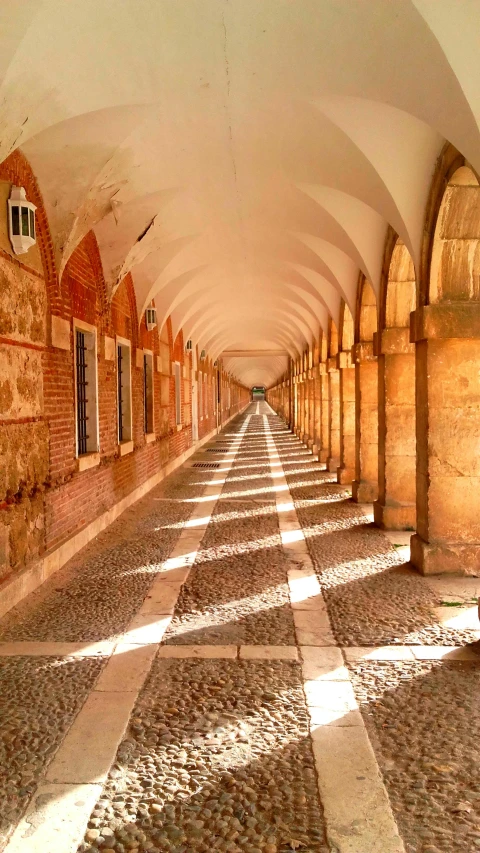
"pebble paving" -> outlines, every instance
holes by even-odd
[[[285,474],[298,515],[328,608],[337,642],[344,646],[370,646],[396,644],[445,645],[462,645],[476,642],[476,634],[469,630],[448,628],[439,624],[432,608],[438,603],[432,591],[420,576],[405,563],[378,528],[368,522],[360,508],[349,500],[349,492],[334,482],[336,476],[327,472],[311,455],[307,455],[300,471],[293,473],[286,465]],[[279,437],[278,450],[283,462],[299,444],[295,437],[286,440],[273,419],[273,436]]]
[[[52,657],[25,658],[21,657],[0,658],[0,850],[28,804],[37,787],[38,783],[70,725],[93,686],[104,662],[93,658],[76,660]]]
[[[156,657],[77,853],[288,853],[333,853],[326,844],[323,811],[319,801],[300,666],[295,661]],[[136,613],[208,482],[219,479],[219,496],[190,574],[183,586],[164,643],[170,646],[296,645],[287,581],[288,551],[282,549],[264,425],[264,408],[251,407],[249,424],[232,464],[232,454],[198,453],[197,461],[231,463],[230,471],[185,468],[171,476],[124,515],[0,624],[0,640],[98,641],[119,636]],[[473,853],[480,850],[479,714],[480,660],[478,664],[442,661],[360,662],[351,666],[353,685],[408,853]],[[349,494],[274,416],[267,416],[338,643],[347,647],[410,644],[462,646],[475,640],[473,632],[440,627],[432,608],[439,603],[425,581],[404,564],[398,552],[349,499]],[[97,678],[103,661],[95,658],[74,659],[53,657],[0,657],[0,764],[0,807],[4,839],[25,808],[49,762]],[[243,417],[231,423],[215,447],[231,449],[231,439],[244,421]]]
[[[201,477],[194,469],[185,469],[164,481],[147,496],[127,511],[113,525],[73,559],[38,591],[11,611],[2,621],[0,629],[0,641],[26,640],[71,642],[108,640],[123,632],[141,605],[156,574],[160,571],[162,562],[167,559],[195,505],[182,499],[199,496],[204,488],[200,481],[212,476],[211,472],[202,472]]]
[[[328,853],[319,803],[299,666],[295,663],[194,660],[157,660],[135,709],[130,728],[120,746],[112,773],[92,816],[79,853],[92,853],[107,847],[119,853],[135,850],[153,853],[179,853],[221,851],[227,853],[282,853],[296,849],[309,853]]]
[[[352,668],[354,686],[371,738],[405,845],[407,853],[473,853],[480,850],[480,659],[479,663],[411,662],[358,664]]]
[[[223,645],[227,644],[294,645],[295,637],[287,583],[288,562],[282,549],[269,466],[263,462],[248,465],[243,461],[251,445],[247,432],[224,485],[213,515],[213,522],[208,526],[195,565],[181,591],[174,617],[166,635],[166,642],[172,644],[186,644]],[[254,447],[266,457],[267,453],[266,441],[254,438]],[[254,491],[249,501],[237,496],[233,501],[228,495]]]

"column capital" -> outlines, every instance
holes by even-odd
[[[332,356],[334,357],[330,357],[327,359],[326,366],[327,372],[331,372],[336,371],[338,370],[337,357],[338,356]]]
[[[476,339],[480,338],[480,302],[469,302],[442,303],[424,306],[418,308],[410,314],[410,339],[412,343],[427,339],[440,339],[461,338]]]
[[[373,342],[360,342],[353,345],[352,350],[352,359],[353,363],[371,362],[377,360],[377,356],[374,350]]]
[[[350,351],[340,351],[337,356],[337,365],[338,369],[348,368],[352,366],[352,356]]]
[[[410,340],[410,330],[406,327],[390,327],[382,330],[374,335],[374,348],[377,355],[414,354],[415,350],[415,346]]]

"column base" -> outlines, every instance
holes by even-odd
[[[339,466],[337,469],[337,480],[338,484],[347,485],[351,485],[355,474],[354,470]]]
[[[328,459],[328,450],[324,448],[323,448],[319,450],[318,458],[319,462],[326,464]]]
[[[380,529],[393,530],[414,531],[416,527],[416,507],[414,504],[398,505],[389,505],[382,504],[379,500],[375,500],[374,505],[374,522]]]
[[[480,577],[480,544],[465,545],[461,544],[433,544],[425,542],[418,534],[414,534],[410,539],[411,553],[410,561],[423,575],[442,574],[446,573],[467,576]]]
[[[305,443],[306,443],[309,449],[312,450],[313,448],[313,440],[310,438],[308,438]]]
[[[338,457],[327,457],[326,462],[326,467],[328,472],[337,474],[336,473],[339,466],[340,461]]]
[[[361,503],[368,503],[370,504],[377,500],[378,496],[378,484],[366,481],[361,481],[353,480],[352,485],[352,498],[354,502]]]

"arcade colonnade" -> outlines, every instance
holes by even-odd
[[[420,265],[416,269],[408,249],[391,227],[387,232],[378,302],[369,280],[360,273],[354,317],[346,302],[342,301],[338,326],[330,318],[327,334],[320,328],[317,337],[298,358],[291,358],[282,379],[267,391],[267,400],[341,484],[351,484],[353,501],[373,504],[375,524],[384,529],[411,531],[411,561],[423,573],[479,574],[480,568],[480,189],[476,175],[454,148],[447,144],[438,162],[427,205]]]

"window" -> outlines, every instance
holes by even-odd
[[[198,375],[198,379],[197,383],[198,391],[198,413],[201,420],[203,420],[203,374],[199,370]]]
[[[182,421],[181,398],[181,366],[177,361],[174,365],[175,396],[175,416],[177,425],[181,425]]]
[[[91,453],[95,453],[99,450],[98,439],[97,383],[96,328],[80,321],[74,321],[75,359],[75,392],[76,414],[76,457]]]
[[[144,350],[144,431],[146,435],[154,433],[154,401],[153,378],[153,354]]]
[[[130,342],[117,338],[117,383],[118,437],[119,443],[132,441],[132,418],[131,395],[131,353]]]

